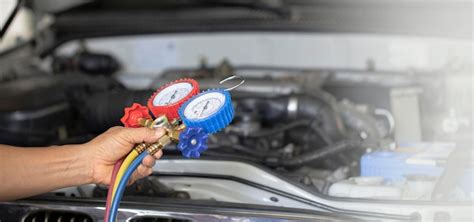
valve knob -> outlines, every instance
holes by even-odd
[[[140,127],[139,120],[142,119],[151,119],[147,106],[143,106],[138,103],[133,103],[131,107],[126,107],[124,110],[124,116],[120,119],[122,123],[123,123],[125,127],[131,127],[133,128]]]
[[[187,127],[184,131],[180,133],[179,138],[179,142],[177,148],[182,152],[182,156],[186,157],[187,158],[199,158],[202,151],[203,152],[208,149],[207,142],[208,134],[201,128],[193,128]]]

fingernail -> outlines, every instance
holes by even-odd
[[[160,128],[156,129],[155,130],[155,135],[160,136],[162,136],[164,133],[164,129]]]

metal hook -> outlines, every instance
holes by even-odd
[[[237,78],[241,80],[241,82],[234,86],[229,88],[225,89],[225,91],[230,91],[240,86],[244,83],[245,83],[245,79],[243,77],[235,75],[233,75],[231,76],[226,78],[220,81],[219,84],[222,84],[226,82]]]

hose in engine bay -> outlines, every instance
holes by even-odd
[[[270,158],[265,161],[269,164],[287,167],[297,167],[319,159],[323,159],[329,156],[349,149],[356,148],[360,147],[361,143],[354,141],[349,141],[345,140],[343,141],[337,142],[333,144],[330,144],[322,148],[311,151],[291,158],[283,159],[278,159]]]

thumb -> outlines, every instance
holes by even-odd
[[[115,135],[117,139],[121,140],[121,142],[131,144],[135,144],[144,142],[148,143],[152,143],[157,141],[159,138],[165,134],[165,130],[163,128],[151,129],[143,127],[137,128],[130,128],[120,127],[116,130],[114,130]]]

